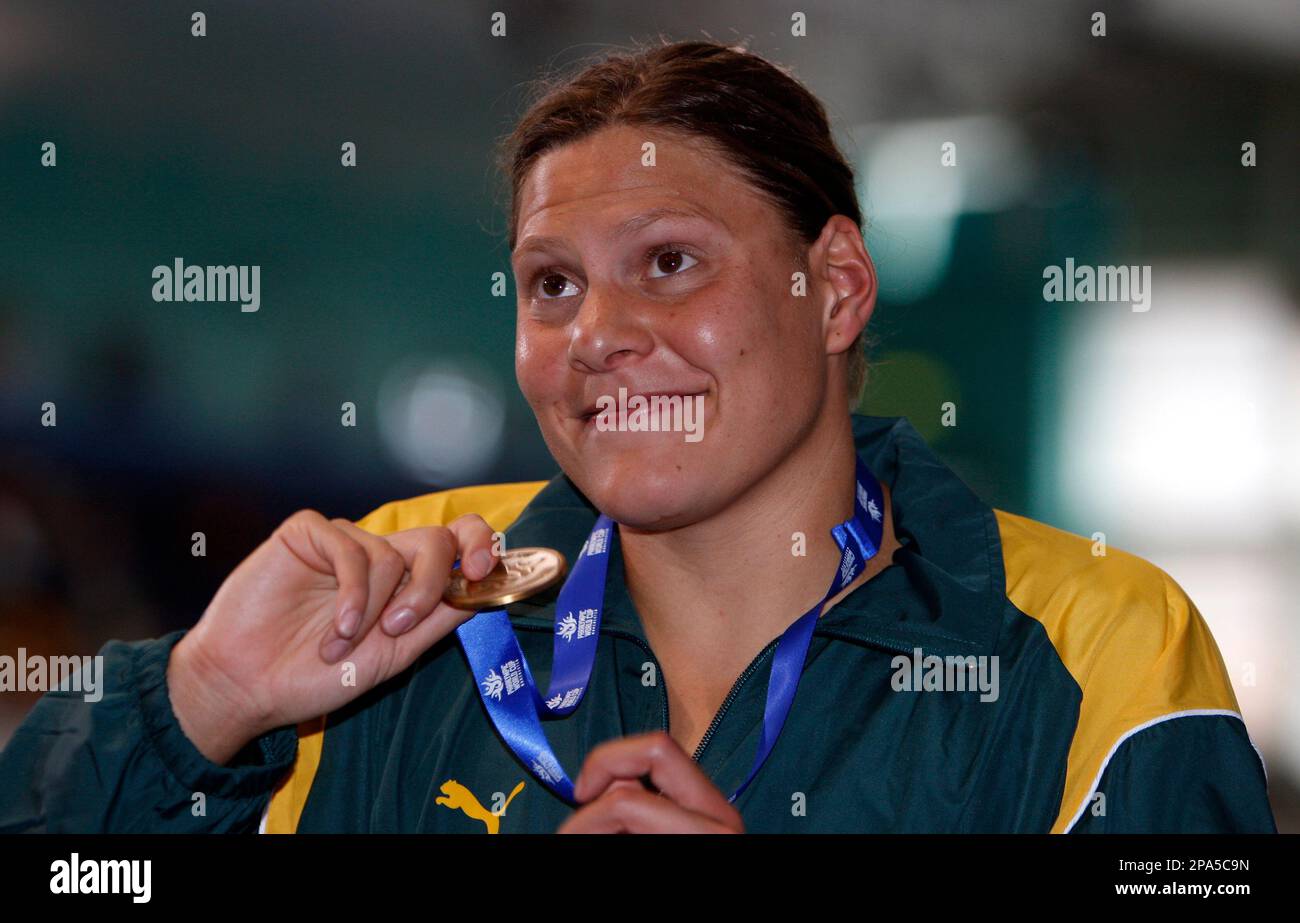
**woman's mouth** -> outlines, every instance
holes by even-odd
[[[629,394],[625,388],[620,388],[618,394],[603,396],[585,410],[578,418],[586,429],[594,426],[599,431],[640,432],[668,432],[688,430],[699,425],[692,420],[699,420],[707,392],[640,392]]]

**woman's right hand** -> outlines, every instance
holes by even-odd
[[[425,651],[475,613],[451,608],[441,597],[457,557],[468,579],[482,579],[497,563],[491,527],[478,515],[463,515],[446,526],[417,528],[378,537],[343,519],[328,520],[316,511],[304,510],[291,516],[226,578],[197,625],[173,648],[166,677],[173,708],[184,733],[208,759],[224,765],[248,742],[274,728],[326,715],[403,670]]]

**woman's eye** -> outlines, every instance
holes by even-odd
[[[664,245],[653,249],[645,255],[645,261],[650,265],[650,278],[663,278],[680,273],[697,265],[699,261],[681,248],[674,245]],[[543,270],[535,276],[534,286],[542,300],[555,300],[579,294],[577,285],[561,273],[553,270]]]
[[[690,268],[698,263],[696,259],[680,249],[669,246],[656,249],[647,254],[647,260],[652,270],[651,278],[662,278],[668,275],[678,274],[684,270]],[[662,271],[664,275],[653,275],[655,269]]]
[[[576,286],[566,277],[558,273],[553,272],[542,275],[539,280],[544,300],[550,300],[564,297],[568,294],[576,294]],[[573,286],[574,292],[566,292],[566,286]]]

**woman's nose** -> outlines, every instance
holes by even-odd
[[[593,287],[584,295],[582,303],[571,324],[569,354],[571,363],[597,372],[608,371],[618,367],[635,356],[648,354],[653,345],[653,338],[626,297],[610,291]]]

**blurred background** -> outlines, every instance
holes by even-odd
[[[794,71],[825,103],[856,170],[882,290],[863,412],[905,416],[987,502],[1147,557],[1186,588],[1216,635],[1253,738],[1265,756],[1279,829],[1300,828],[1300,466],[1300,276],[1297,272],[1300,9],[1292,0],[1132,0],[1128,2],[909,0],[801,3],[808,35],[792,37],[790,5],[769,2],[501,3],[334,2],[72,3],[0,0],[0,653],[94,653],[110,638],[145,638],[194,623],[225,575],[289,513],[305,506],[356,519],[384,502],[461,484],[549,478],[556,471],[513,378],[514,289],[494,298],[491,274],[509,271],[502,180],[492,172],[493,145],[523,109],[530,80],[611,46],[648,38],[737,40]],[[152,268],[179,258],[187,264],[261,266],[261,310],[244,314],[232,303],[154,302]],[[1065,263],[1153,267],[1150,310],[1112,303],[1045,302],[1043,269]],[[37,696],[0,697],[0,746]],[[940,143],[957,143],[956,166],[939,166]],[[207,15],[207,37],[190,36],[195,6]],[[343,142],[357,143],[357,168],[340,166]],[[507,13],[507,37],[489,34],[495,10]],[[344,401],[356,404],[356,427],[339,425]],[[57,167],[40,165],[44,142],[57,145]],[[40,425],[44,402],[56,404],[57,427]],[[207,556],[191,555],[193,532],[206,533]],[[1094,11],[1106,12],[1105,36],[1094,35]]]

